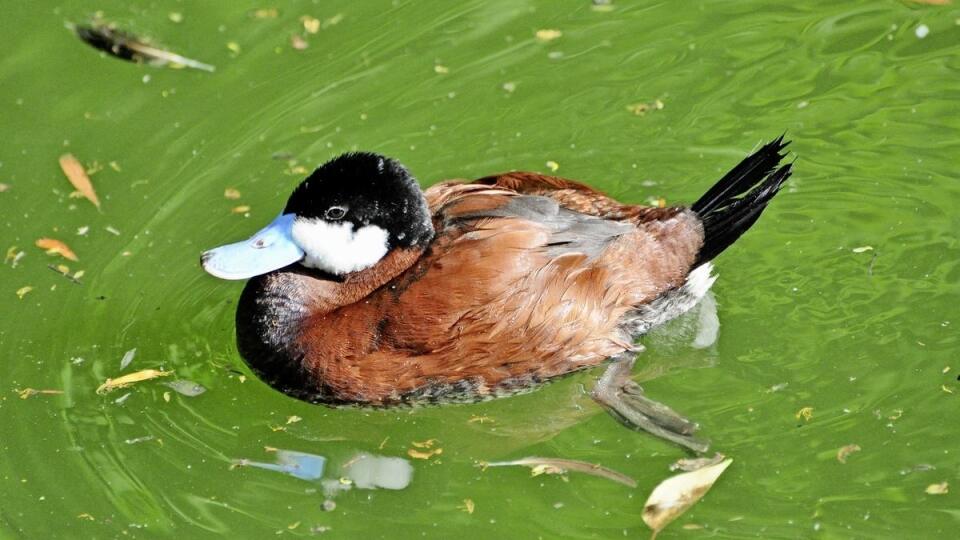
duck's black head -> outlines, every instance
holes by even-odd
[[[214,249],[204,254],[203,265],[213,275],[229,279],[244,279],[283,267],[295,262],[336,275],[362,270],[374,265],[393,249],[424,246],[431,241],[434,233],[429,209],[418,183],[398,161],[373,153],[348,153],[335,158],[318,168],[293,191],[282,213],[276,220],[247,241]]]

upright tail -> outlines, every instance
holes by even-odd
[[[713,259],[741,236],[759,217],[766,206],[781,188],[790,175],[792,164],[779,165],[785,154],[780,153],[788,144],[781,136],[747,157],[729,172],[692,205],[691,209],[700,217],[704,230],[704,241],[694,268]]]

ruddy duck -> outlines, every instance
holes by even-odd
[[[396,160],[372,153],[346,153],[319,167],[294,190],[279,217],[248,240],[204,252],[201,265],[212,275],[231,280],[248,279],[237,308],[236,329],[239,352],[257,375],[275,388],[300,399],[321,404],[383,406],[424,402],[476,401],[522,392],[553,378],[612,361],[591,395],[619,420],[695,450],[706,451],[706,444],[692,436],[698,426],[665,406],[647,398],[630,377],[640,335],[694,307],[714,282],[711,261],[750,227],[791,174],[791,164],[781,165],[785,144],[780,137],[748,156],[690,207],[653,207],[623,204],[580,182],[528,172],[511,172],[471,181],[444,181],[422,191],[413,176]]]

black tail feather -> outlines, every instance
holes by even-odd
[[[734,242],[755,223],[768,203],[781,188],[791,174],[792,164],[780,165],[781,160],[786,156],[780,152],[789,144],[781,136],[747,157],[704,194],[691,208],[701,219],[704,230],[704,242],[694,267],[711,260]]]

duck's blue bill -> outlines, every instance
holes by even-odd
[[[204,253],[201,259],[202,266],[209,274],[223,279],[234,280],[246,279],[282,268],[303,259],[304,251],[292,240],[291,231],[295,216],[291,214],[282,214],[248,240],[215,248]]]

